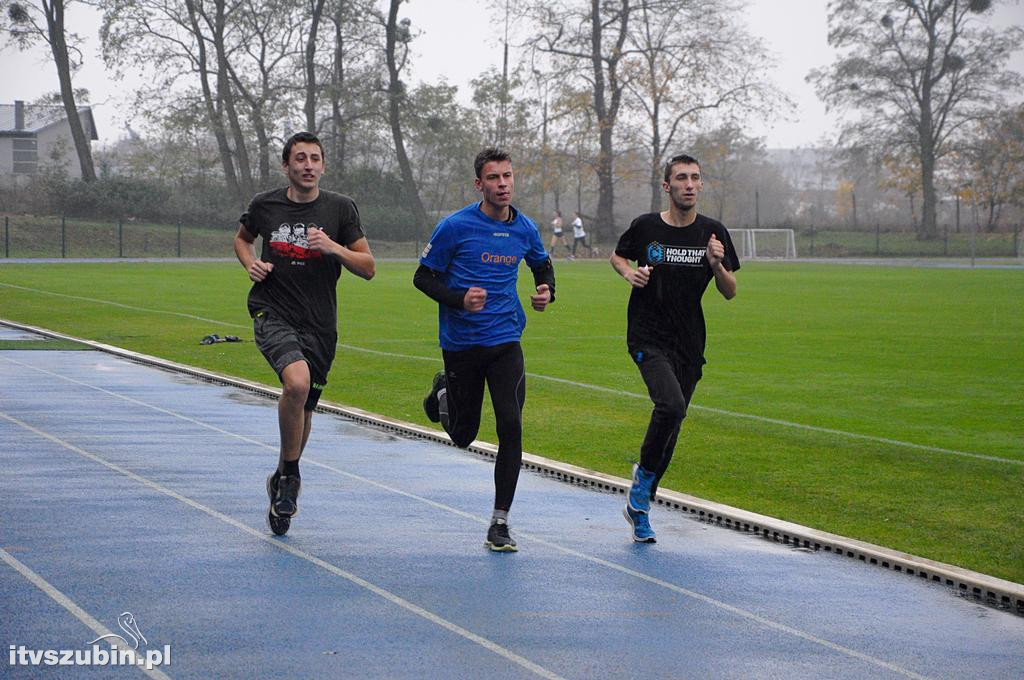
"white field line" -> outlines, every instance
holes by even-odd
[[[675,593],[707,604],[757,624],[798,638],[904,676],[922,680],[926,677],[886,661],[844,646],[697,592],[587,553],[580,552],[520,531],[519,536],[576,558],[637,578]],[[342,570],[320,559],[296,549],[217,511],[213,510],[124,468],[78,448],[15,418],[0,412],[0,416],[54,442],[227,523],[341,576],[378,594],[375,586],[348,572]],[[227,436],[276,452],[278,447],[195,419],[79,380],[13,360],[3,358],[7,361],[171,416]],[[490,520],[438,502],[320,462],[308,456],[303,457],[304,462],[349,478],[422,503],[440,510],[486,525]],[[395,595],[396,600],[406,601]]]
[[[320,558],[276,539],[233,518],[174,491],[162,485],[59,438],[0,411],[0,417],[66,449],[104,466],[149,488],[202,512],[251,536],[302,559],[326,571],[342,578],[436,625],[460,636],[542,677],[552,680],[562,680],[562,677],[494,642],[458,625],[379,586]],[[149,406],[136,400],[129,400],[135,403]]]
[[[1015,465],[1024,466],[1024,460],[1010,459],[972,452],[919,444],[912,442],[789,421],[752,414],[738,412],[695,404],[691,404],[689,408],[725,416],[755,421],[777,426],[878,443],[921,451]],[[188,318],[235,328],[250,328],[250,326],[215,320],[185,313],[134,306],[100,299],[59,293],[0,282],[0,287],[8,287],[48,295],[114,306],[130,310]],[[549,375],[527,372],[528,377],[562,384],[581,389],[646,400],[648,395],[624,390],[570,380]],[[377,350],[338,342],[337,347],[369,354],[413,361],[440,363],[439,356],[429,357]]]
[[[4,549],[0,547],[0,559],[20,574],[33,585],[70,613],[94,632],[100,638],[113,637],[111,644],[122,650],[129,652],[134,661],[133,666],[150,677],[162,680],[171,680],[167,674],[156,668],[147,669],[140,653],[127,645],[124,641],[78,605],[66,595]],[[0,417],[5,416],[0,412]]]

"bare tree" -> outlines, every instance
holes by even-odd
[[[412,38],[410,23],[408,19],[398,20],[398,10],[402,0],[389,0],[388,15],[384,21],[385,31],[385,57],[389,79],[387,88],[388,102],[388,119],[391,129],[398,163],[403,181],[418,229],[425,230],[428,226],[428,219],[421,200],[409,158],[405,146],[402,124],[402,106],[406,98],[406,87],[401,78],[401,74],[406,65],[409,53],[409,44]]]
[[[680,128],[695,129],[705,113],[713,111],[769,116],[787,101],[768,84],[764,69],[769,62],[764,45],[742,27],[739,4],[720,0],[638,0],[627,42],[637,54],[631,66],[633,73],[625,82],[631,95],[630,102],[642,112],[648,127],[645,141],[650,157],[650,211],[661,210],[663,161],[667,152],[679,139]]]
[[[270,183],[271,140],[282,106],[288,105],[285,100],[291,74],[287,69],[291,58],[295,55],[295,40],[301,26],[295,15],[294,6],[289,0],[246,0],[239,6],[237,36],[236,63],[227,63],[232,85],[245,102],[257,142],[256,148],[258,168],[257,182],[259,188],[267,188]]]
[[[935,174],[938,162],[952,150],[956,135],[987,108],[1000,101],[1004,92],[1020,90],[1022,76],[1003,70],[1008,58],[1024,42],[1024,31],[1016,27],[999,32],[983,27],[977,19],[995,4],[990,0],[835,0],[831,1],[829,43],[842,53],[832,66],[812,71],[808,77],[830,108],[864,111],[863,117],[844,126],[841,144],[871,145],[880,154],[912,159],[918,169],[922,196],[921,237],[937,235]]]
[[[599,237],[608,237],[614,229],[614,183],[615,135],[626,85],[623,62],[628,56],[626,45],[635,4],[629,0],[531,0],[525,4],[527,15],[532,19],[534,36],[527,43],[536,50],[550,58],[557,76],[567,82],[581,82],[590,93],[590,106],[596,119],[598,141],[597,156],[594,166],[598,181],[598,200],[595,231]]]
[[[216,87],[218,101],[222,106],[234,143],[233,149],[237,165],[237,172],[240,196],[243,200],[254,193],[255,188],[249,158],[247,139],[236,103],[236,93],[230,81],[229,35],[237,26],[237,11],[240,4],[238,0],[212,0],[213,10],[212,17],[202,0],[187,0],[193,9],[204,20],[209,31],[209,42],[213,45],[216,61]]]
[[[316,133],[318,129],[316,113],[316,97],[317,93],[316,76],[316,64],[315,60],[316,52],[318,31],[324,6],[326,0],[309,0],[310,19],[309,31],[307,37],[304,55],[305,87],[305,101],[304,110],[306,118],[306,129],[311,132]]]
[[[81,64],[81,55],[76,46],[80,39],[76,34],[66,32],[65,11],[75,0],[39,0],[33,2],[5,0],[1,5],[6,17],[5,23],[15,44],[25,50],[41,38],[49,46],[57,72],[61,97],[79,161],[82,179],[88,182],[96,179],[90,143],[78,114],[75,91],[72,82],[72,74]]]
[[[958,156],[968,164],[970,177],[974,178],[969,186],[963,183],[961,174],[965,168],[960,166],[956,177],[958,188],[969,190],[972,200],[984,208],[986,231],[993,231],[997,228],[1007,206],[1024,206],[1024,104],[1013,108],[994,112],[980,123],[963,145]]]
[[[121,71],[151,69],[152,84],[140,90],[136,98],[156,114],[171,101],[194,95],[198,79],[198,97],[206,114],[207,122],[215,140],[225,181],[229,192],[237,203],[243,200],[225,125],[223,107],[215,91],[216,57],[211,58],[208,51],[209,37],[205,31],[205,22],[199,14],[195,0],[102,0],[101,5],[104,15],[101,36],[105,63]]]
[[[765,162],[765,152],[763,140],[747,136],[739,127],[733,124],[726,124],[695,137],[692,143],[692,151],[700,161],[706,189],[704,201],[712,215],[719,221],[728,221],[738,226],[753,224],[754,220],[746,220],[739,225],[735,222],[752,214],[754,210],[744,209],[754,204],[758,187],[753,181],[757,176],[756,168]],[[657,206],[653,211],[660,210]]]
[[[374,77],[372,71],[378,67],[372,56],[372,0],[333,0],[324,10],[332,28],[332,50],[326,51],[331,57],[325,69],[329,75],[324,86],[324,94],[330,105],[330,128],[323,130],[326,139],[331,142],[330,162],[333,176],[343,182],[348,162],[348,142],[351,127],[356,123],[374,116],[381,105],[373,86]]]

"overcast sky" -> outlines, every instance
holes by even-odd
[[[773,123],[751,121],[751,133],[765,138],[770,148],[814,145],[821,137],[833,137],[837,119],[829,115],[804,79],[809,69],[830,63],[833,55],[827,44],[826,0],[750,0],[745,15],[752,33],[763,38],[777,63],[772,73],[775,83],[795,101],[797,107],[792,120],[778,120]],[[435,81],[440,75],[459,87],[468,104],[468,82],[491,65],[501,65],[500,24],[492,24],[485,0],[413,0],[403,6],[401,16],[407,16],[421,33],[413,43],[415,54],[412,81]],[[123,135],[125,123],[131,121],[126,98],[133,85],[132,78],[117,83],[104,68],[98,53],[99,14],[94,9],[77,5],[69,14],[67,25],[90,40],[85,51],[85,64],[74,83],[90,90],[101,143],[111,142]],[[11,103],[16,99],[31,101],[58,88],[55,69],[42,48],[19,54],[4,36],[2,49],[3,75],[0,79],[0,103]],[[1024,7],[1019,0],[998,9],[993,21],[995,26],[1024,25]],[[1024,73],[1024,54],[1017,54],[1011,66]]]

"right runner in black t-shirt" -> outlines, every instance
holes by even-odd
[[[702,371],[706,333],[701,299],[711,280],[726,300],[736,296],[735,271],[741,267],[727,229],[720,223],[696,212],[696,202],[703,185],[698,160],[684,154],[671,158],[666,165],[663,186],[670,199],[668,211],[638,216],[620,239],[610,261],[614,269],[633,287],[628,305],[627,347],[647,386],[654,407],[642,447],[640,463],[633,468],[633,482],[623,514],[633,527],[633,541],[656,542],[649,520],[650,503],[671,460],[682,420]],[[637,262],[635,270],[629,261]]]

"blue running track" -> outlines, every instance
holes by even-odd
[[[621,511],[623,496],[588,490],[524,472],[510,522],[521,552],[494,554],[483,548],[493,491],[491,463],[443,444],[397,436],[319,413],[303,461],[301,509],[286,537],[276,539],[266,527],[265,477],[277,461],[276,403],[239,389],[213,385],[93,351],[0,351],[0,635],[3,677],[137,677],[142,669],[15,664],[17,650],[82,650],[107,631],[134,643],[117,618],[130,612],[140,633],[139,652],[170,649],[170,663],[152,669],[152,677],[195,678],[865,678],[1024,678],[1024,618],[957,597],[946,587],[829,554],[796,549],[654,508],[657,545],[633,545]],[[19,336],[0,329],[0,340]]]

